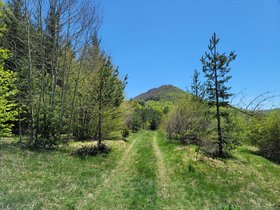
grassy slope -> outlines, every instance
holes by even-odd
[[[241,147],[234,151],[234,158],[223,162],[218,160],[208,159],[200,155],[197,161],[194,147],[184,146],[166,141],[162,134],[160,135],[159,142],[159,146],[165,156],[165,161],[170,172],[170,176],[175,189],[180,192],[176,198],[179,203],[183,203],[191,209],[219,209],[228,204],[235,204],[244,209],[276,209],[280,208],[279,196],[280,194],[280,166],[273,163],[259,156],[253,155],[253,148]],[[189,171],[190,164],[194,168],[194,172]]]
[[[68,155],[70,151],[79,145],[74,144],[64,150],[53,152],[41,152],[23,151],[9,143],[3,146],[4,155],[1,161],[0,198],[0,209],[86,209],[219,209],[228,204],[235,204],[244,209],[275,209],[280,208],[278,199],[280,194],[280,166],[252,153],[253,148],[241,147],[234,152],[234,158],[224,162],[217,160],[208,159],[202,156],[195,159],[194,147],[181,145],[166,141],[165,137],[159,132],[144,132],[131,135],[128,143],[120,141],[107,142],[114,150],[106,157],[94,157],[82,159]],[[195,168],[192,173],[189,168]]]

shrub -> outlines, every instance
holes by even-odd
[[[190,143],[199,144],[206,134],[209,123],[208,118],[206,114],[207,110],[207,106],[201,101],[193,100],[191,97],[181,101],[177,106],[177,107],[170,112],[164,124],[164,128],[168,138],[171,139],[171,138],[175,139],[180,140],[181,143]]]
[[[128,128],[124,128],[121,133],[122,134],[122,138],[125,140],[129,135],[129,131]]]
[[[280,111],[276,111],[272,112],[267,115],[262,116],[258,116],[258,118],[252,120],[251,125],[251,130],[250,134],[252,142],[258,145],[259,147],[260,154],[267,158],[275,161],[280,162]]]
[[[73,155],[80,156],[80,157],[93,156],[102,155],[106,155],[112,150],[104,144],[99,144],[101,145],[97,146],[96,145],[92,147],[83,147],[74,152]]]

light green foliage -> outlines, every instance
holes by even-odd
[[[148,101],[145,102],[145,106],[148,107],[153,108],[151,109],[157,110],[163,113],[166,108],[170,110],[171,109],[173,108],[175,103],[177,103],[175,102],[181,99],[179,99],[175,101]],[[180,98],[182,98],[186,97],[184,96],[182,97]]]
[[[7,58],[7,52],[4,50],[0,50],[0,56],[2,60],[2,62],[0,59],[0,88],[1,86],[0,93],[0,135],[3,136],[10,135],[11,133],[11,129],[13,126],[12,122],[16,120],[17,112],[15,108],[17,105],[13,98],[17,92],[15,85],[16,75],[15,73],[9,71],[5,71],[3,68],[3,58]]]
[[[0,102],[0,136],[6,136],[11,134],[11,129],[13,126],[12,122],[16,120],[17,112],[15,108],[17,105],[13,99],[17,92],[16,85],[15,87],[16,74],[10,71],[6,70],[4,70],[4,61],[9,57],[8,52],[7,50],[3,49],[0,48]],[[0,38],[3,32],[5,27],[4,27],[1,22],[0,31]],[[0,9],[0,20],[2,16],[1,8]],[[0,7],[2,7],[2,2],[0,2]]]
[[[209,111],[207,105],[201,101],[192,96],[188,96],[181,100],[175,107],[168,115],[166,121],[165,119],[164,127],[168,137],[170,138],[174,138],[179,140],[183,143],[192,143],[201,144],[203,140],[206,136],[209,126],[209,120],[207,114]]]
[[[280,162],[280,110],[272,111],[273,112],[266,114],[262,114],[258,116],[256,116],[256,118],[251,119],[250,124],[251,128],[250,133],[250,137],[253,143],[254,143],[259,146],[261,154],[270,159]]]
[[[130,121],[128,124],[128,127],[134,132],[136,132],[141,129],[156,130],[158,129],[161,123],[162,119],[163,112],[158,109],[154,108],[153,108],[145,103],[144,102],[144,106],[139,105],[135,107],[135,108]]]
[[[124,97],[123,93],[126,83],[127,78],[125,78],[123,82],[119,77],[119,72],[117,68],[113,66],[110,58],[106,56],[104,52],[100,48],[100,44],[97,35],[94,35],[92,44],[85,48],[86,52],[81,64],[83,65],[80,78],[80,83],[78,87],[76,102],[76,106],[74,116],[74,136],[76,140],[95,139],[99,138],[99,130],[102,129],[101,133],[104,138],[109,138],[112,132],[119,131],[124,127],[121,116],[121,107]]]
[[[194,96],[189,96],[182,100],[170,111],[165,120],[163,126],[168,138],[180,140],[183,143],[193,143],[199,145],[204,152],[210,155],[215,155],[217,148],[217,143],[216,120],[210,116],[215,115],[215,107],[209,107],[206,102]],[[229,152],[242,142],[246,135],[245,134],[246,129],[245,125],[247,124],[246,116],[237,110],[230,108],[222,108],[221,111],[223,113],[223,117],[221,121],[221,124],[223,128],[223,137],[225,141],[225,146],[224,150],[229,154]]]

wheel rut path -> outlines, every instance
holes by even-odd
[[[134,160],[135,150],[134,148],[138,142],[142,135],[146,134],[144,133],[141,135],[137,136],[126,150],[120,161],[118,163],[116,167],[110,172],[112,173],[107,174],[102,177],[103,182],[94,189],[93,193],[86,195],[86,196],[77,207],[77,209],[104,209],[104,203],[99,202],[99,200],[105,201],[104,199],[109,202],[106,205],[108,210],[108,206],[111,206],[112,209],[126,209],[126,206],[121,205],[127,203],[124,195],[123,197],[123,192],[120,192],[129,181],[132,171],[130,170],[133,164]],[[118,204],[121,206],[115,205],[115,200],[118,200]],[[106,198],[108,194],[110,194],[110,197]],[[105,193],[109,191],[110,193]]]
[[[152,143],[154,152],[156,160],[157,168],[157,181],[158,191],[157,189],[158,197],[158,205],[159,209],[171,209],[169,210],[178,209],[184,209],[183,207],[179,207],[178,204],[174,203],[174,198],[176,195],[176,190],[171,180],[169,171],[165,163],[164,157],[162,152],[159,147],[158,142],[157,133],[155,133],[154,138],[153,136]]]
[[[146,134],[150,132],[144,132],[133,139],[131,143],[124,153],[117,165],[111,172],[106,174],[101,178],[102,182],[90,193],[86,194],[76,208],[77,209],[131,209],[130,200],[130,196],[134,194],[134,187],[133,182],[135,182],[135,177],[138,180],[134,165],[139,161],[139,153],[137,156],[137,150],[142,147],[144,143],[141,138],[147,138]],[[174,198],[180,193],[176,187],[176,184],[172,182],[170,170],[165,162],[164,155],[160,149],[159,142],[158,133],[154,131],[154,134],[147,140],[150,141],[151,147],[147,148],[152,152],[154,158],[156,169],[155,167],[156,179],[156,203],[157,209],[168,209],[172,210],[177,209],[186,209],[176,203]],[[107,205],[103,205],[105,201]],[[146,164],[150,164],[148,161]]]

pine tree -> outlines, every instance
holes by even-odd
[[[119,73],[117,68],[112,65],[110,57],[106,57],[103,53],[101,56],[101,61],[103,64],[97,71],[96,77],[95,88],[96,92],[95,99],[98,109],[98,146],[100,146],[102,142],[103,138],[103,122],[105,113],[109,111],[109,110],[113,111],[115,107],[119,107],[122,102],[124,98],[123,93],[127,80],[127,77],[125,77],[124,81],[120,81],[118,77],[119,77]]]
[[[194,70],[193,79],[191,86],[191,93],[196,97],[194,98],[198,98],[203,99],[204,97],[205,92],[204,87],[205,85],[201,83],[200,78],[200,73],[196,70]]]
[[[210,43],[208,47],[209,52],[206,52],[204,56],[201,59],[203,67],[203,71],[207,79],[206,86],[206,90],[209,104],[216,107],[217,130],[218,140],[217,138],[218,150],[218,155],[224,158],[225,154],[224,148],[227,142],[223,135],[223,131],[221,125],[221,107],[225,107],[229,105],[228,99],[233,95],[229,92],[231,87],[226,86],[226,83],[233,77],[228,75],[231,70],[229,66],[232,61],[235,60],[236,56],[234,52],[230,52],[228,56],[225,53],[221,54],[217,52],[217,46],[219,42],[219,38],[217,38],[215,33],[210,39]]]

